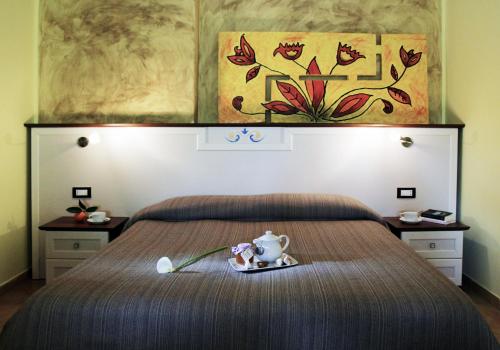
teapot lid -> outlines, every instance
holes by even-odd
[[[280,238],[273,234],[271,230],[269,230],[264,232],[266,233],[255,240],[264,241],[274,241],[279,239]]]

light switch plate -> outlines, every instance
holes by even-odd
[[[91,198],[91,187],[73,187],[72,190],[72,197],[75,198]]]
[[[416,188],[414,187],[405,187],[401,188],[397,188],[397,198],[401,199],[405,199],[412,198],[410,199],[416,198]]]

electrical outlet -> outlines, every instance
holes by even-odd
[[[414,187],[405,187],[403,188],[397,188],[397,198],[401,199],[416,198],[416,188]]]
[[[91,187],[72,187],[72,197],[75,198],[91,198]]]

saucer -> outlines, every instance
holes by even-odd
[[[410,224],[416,224],[422,222],[422,217],[419,217],[415,220],[408,220],[402,217],[400,217],[399,220],[405,223]]]
[[[90,218],[86,220],[88,223],[97,225],[101,224],[105,224],[109,222],[110,220],[111,222],[111,218],[107,217],[102,221],[95,221],[94,219]]]

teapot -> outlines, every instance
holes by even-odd
[[[272,231],[266,231],[265,234],[258,238],[253,240],[253,243],[257,246],[256,253],[259,260],[269,262],[269,263],[274,262],[278,259],[281,258],[282,254],[287,248],[289,244],[289,240],[288,236],[284,235],[277,236],[272,233]],[[285,239],[286,241],[284,246],[281,245],[281,239]]]

